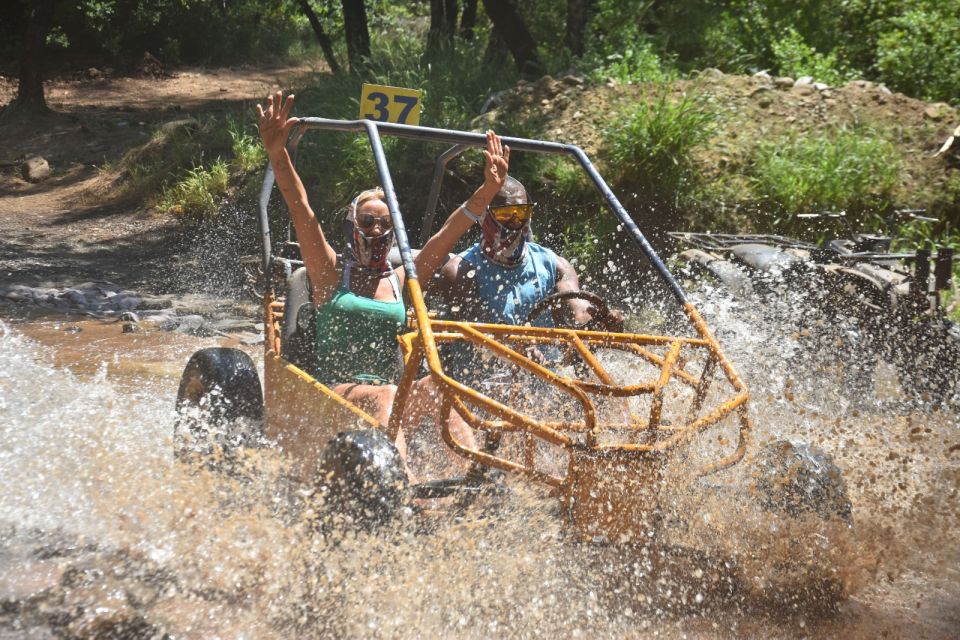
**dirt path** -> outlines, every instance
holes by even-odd
[[[57,80],[47,84],[47,99],[54,113],[47,117],[0,123],[0,283],[59,286],[95,279],[106,279],[154,293],[176,287],[165,274],[183,242],[184,230],[168,215],[134,210],[135,206],[117,201],[110,187],[114,178],[110,170],[129,149],[149,140],[151,131],[160,123],[213,112],[244,112],[272,88],[289,85],[319,71],[307,66],[283,66],[258,68],[182,69],[167,77],[109,77]],[[34,185],[20,178],[19,167],[24,158],[40,154],[50,163],[51,178]],[[0,106],[12,100],[17,87],[11,78],[0,78]]]

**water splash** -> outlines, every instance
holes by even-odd
[[[742,324],[724,322],[723,342],[755,391],[752,411],[760,442],[786,437],[810,440],[832,454],[844,472],[854,505],[854,528],[777,519],[741,499],[750,486],[747,468],[717,480],[735,488],[734,495],[696,491],[679,476],[665,495],[666,521],[661,536],[627,548],[577,544],[561,529],[554,502],[519,482],[508,482],[509,497],[453,519],[444,514],[402,520],[394,530],[373,536],[331,527],[320,497],[308,486],[291,486],[284,461],[267,452],[251,455],[233,475],[215,474],[173,463],[170,438],[175,381],[157,380],[145,385],[117,385],[104,369],[87,377],[53,366],[41,348],[0,325],[0,552],[0,592],[7,604],[0,615],[0,630],[34,629],[86,637],[124,631],[137,638],[161,632],[184,637],[535,637],[768,637],[772,634],[831,635],[854,628],[864,637],[909,628],[950,630],[957,602],[957,463],[958,419],[953,413],[852,413],[843,397],[835,405],[807,403],[802,379],[787,387],[788,372],[772,365],[789,336],[758,336]],[[840,609],[811,607],[807,591],[827,566],[855,599]],[[797,568],[801,570],[800,594],[779,589],[777,580]],[[900,610],[924,596],[933,609]],[[719,302],[706,312],[715,316],[728,310]]]

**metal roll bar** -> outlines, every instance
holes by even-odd
[[[369,139],[396,234],[397,243],[408,280],[417,278],[410,245],[381,142],[380,135],[455,145],[438,156],[424,217],[424,227],[427,238],[432,225],[441,182],[447,163],[472,147],[483,148],[486,144],[485,134],[363,120],[337,120],[314,117],[300,118],[287,144],[288,152],[294,157],[298,145],[306,131],[313,129],[332,131],[366,131]],[[622,205],[596,170],[583,150],[574,145],[503,136],[502,141],[513,150],[547,154],[572,156],[586,172],[609,209],[616,216],[667,285],[681,306],[685,306],[688,301],[686,294]],[[274,180],[273,170],[268,168],[260,198],[260,224],[264,253],[264,273],[271,273],[272,264],[267,207]]]

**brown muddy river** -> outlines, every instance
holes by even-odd
[[[516,481],[500,509],[469,512],[426,533],[409,521],[380,536],[318,530],[309,490],[285,482],[283,461],[265,454],[250,462],[256,472],[229,477],[183,468],[170,455],[173,407],[180,371],[193,350],[225,342],[160,332],[122,333],[118,322],[37,320],[0,323],[0,638],[417,638],[422,637],[503,638],[956,638],[960,635],[960,418],[956,413],[909,408],[878,380],[876,396],[854,405],[831,390],[829,377],[784,382],[787,372],[775,342],[747,331],[720,336],[752,389],[751,413],[759,439],[786,438],[811,441],[831,454],[845,477],[853,506],[852,526],[777,519],[736,508],[734,497],[672,496],[684,523],[642,548],[611,548],[571,543],[542,499]],[[824,601],[815,588],[828,575],[849,591],[839,604]]]

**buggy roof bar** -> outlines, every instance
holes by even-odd
[[[297,147],[305,132],[315,129],[329,131],[366,132],[374,157],[392,220],[407,279],[418,279],[409,242],[381,141],[381,135],[456,145],[438,156],[423,226],[429,230],[436,207],[436,200],[446,164],[471,147],[483,148],[486,144],[486,135],[479,133],[361,120],[337,120],[315,117],[300,118],[291,135],[286,148],[295,161]],[[516,151],[573,156],[586,172],[609,209],[615,215],[670,289],[680,306],[687,305],[687,297],[679,283],[668,270],[651,245],[597,171],[583,150],[574,145],[505,136],[502,141]],[[268,166],[259,201],[260,214],[259,219],[264,255],[264,274],[272,274],[272,259],[267,209],[274,180],[273,168]]]

